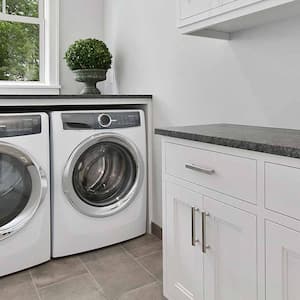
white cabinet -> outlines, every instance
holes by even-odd
[[[285,227],[268,221],[266,224],[266,300],[299,300],[300,294],[300,287],[299,283],[300,273],[300,233],[291,229]]]
[[[177,23],[179,29],[182,33],[224,39],[230,39],[230,34],[237,31],[277,20],[295,16],[300,14],[300,4],[298,0],[178,0],[178,18]]]
[[[241,300],[255,300],[257,293],[256,260],[256,217],[239,209],[224,204],[166,181],[165,190],[166,196],[164,206],[164,212],[165,220],[164,224],[165,294],[170,300],[186,300],[190,299],[201,300]]]
[[[195,0],[181,0],[179,3],[179,10],[180,18],[183,19],[193,17],[193,16],[201,14],[210,10],[213,8],[218,6],[220,2],[217,0],[201,0],[203,1]]]
[[[300,300],[300,199],[299,185],[300,181],[300,159],[290,158],[244,150],[167,137],[163,138],[163,215],[164,295],[171,300]]]
[[[224,204],[207,197],[204,197],[204,211],[209,214],[206,218],[206,231],[208,248],[204,256],[205,292],[204,300],[229,300],[253,300],[257,299],[257,276],[256,253],[257,249],[256,244],[256,217],[239,209]]]
[[[166,199],[164,209],[165,224],[164,228],[165,232],[164,249],[165,269],[164,267],[165,277],[165,293],[169,299],[176,300],[195,300],[202,299],[203,295],[203,257],[200,249],[196,242],[192,243],[193,237],[196,241],[200,234],[199,212],[202,208],[202,196],[176,185],[166,183]]]

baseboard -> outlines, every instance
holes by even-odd
[[[152,222],[151,223],[151,233],[155,236],[162,240],[162,228],[158,225]]]

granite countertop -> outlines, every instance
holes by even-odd
[[[92,95],[85,95],[75,94],[77,95],[69,94],[61,94],[59,95],[0,95],[0,99],[102,99],[115,99],[113,98],[123,99],[132,98],[130,99],[139,98],[143,98],[152,99],[152,95],[140,95],[136,94],[130,95],[119,95],[115,94],[107,95],[100,94]]]
[[[162,128],[155,129],[155,134],[166,136],[219,145],[255,151],[296,158],[300,158],[300,130],[265,127],[250,126],[230,124],[212,124],[208,125]]]

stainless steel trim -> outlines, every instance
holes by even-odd
[[[199,212],[199,209],[194,207],[192,207],[191,212],[191,226],[192,242],[192,246],[197,246],[195,245],[199,243],[199,240],[195,237],[196,235],[195,226],[196,212]]]
[[[204,253],[205,254],[209,248],[208,244],[207,246],[206,229],[206,218],[210,215],[206,212],[201,212],[202,218],[202,246],[201,244],[202,248],[202,253]]]
[[[48,187],[48,183],[46,174],[33,158],[23,149],[12,144],[4,142],[0,142],[0,153],[9,155],[21,161],[25,166],[27,168],[32,180],[32,190],[31,195],[25,207],[21,213],[14,219],[0,228],[0,241],[5,239],[11,236],[17,232],[21,229],[30,221],[45,198]]]
[[[215,170],[210,168],[202,167],[194,164],[186,163],[185,166],[185,168],[196,171],[210,175],[214,174],[215,172]]]
[[[114,120],[113,121],[110,115],[106,113],[103,113],[99,115],[98,118],[98,122],[100,125],[101,126],[105,128],[111,127],[110,126]],[[101,119],[102,116],[106,116],[109,117],[110,121],[108,124],[102,124]]]
[[[106,217],[117,213],[124,209],[133,201],[140,190],[145,176],[145,166],[141,155],[137,147],[133,142],[119,134],[115,133],[100,133],[87,138],[76,147],[71,154],[65,166],[62,180],[63,190],[69,201],[74,208],[83,214],[93,217]],[[98,207],[92,206],[86,203],[81,199],[79,197],[75,191],[73,185],[73,172],[76,162],[85,151],[92,146],[104,141],[109,141],[117,143],[125,147],[132,155],[136,164],[137,170],[136,180],[131,189],[124,198],[120,199],[118,202],[106,207]]]

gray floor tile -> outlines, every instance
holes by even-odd
[[[152,273],[155,277],[161,281],[162,281],[163,277],[162,257],[162,252],[161,251],[159,252],[142,257],[138,259],[144,266],[144,267]]]
[[[37,300],[39,299],[37,295],[36,291],[33,285],[30,275],[28,271],[24,271],[26,272],[23,272],[8,276],[1,278],[0,279],[0,299],[7,300]]]
[[[100,249],[97,255],[95,252],[94,259],[91,259],[92,255],[88,259],[87,257],[83,258],[89,270],[102,288],[106,297],[110,300],[113,299],[117,299],[123,294],[128,291],[153,282],[155,279],[151,276],[133,259],[120,248],[115,248],[111,253],[107,250],[105,255]]]
[[[124,248],[131,254],[136,257],[144,256],[152,253],[160,251],[162,248],[162,242],[157,237],[148,234],[141,237],[123,243]]]
[[[149,285],[148,285],[138,289],[131,291],[128,292],[120,297],[120,300],[164,300],[162,289],[161,285],[157,283]]]
[[[80,275],[56,284],[40,289],[39,290],[40,295],[42,300],[101,300],[105,300],[104,296],[99,292],[95,283],[91,278],[89,274],[83,274],[85,275]]]
[[[81,262],[77,256],[70,257],[52,260],[49,262],[32,269],[31,272],[34,282],[38,288],[44,287],[50,284],[57,283],[68,278],[82,274],[88,273]]]
[[[81,260],[85,263],[92,262],[102,257],[105,257],[110,256],[116,254],[124,254],[124,250],[118,245],[114,245],[116,246],[112,246],[89,252],[88,252],[81,254],[80,255]]]

